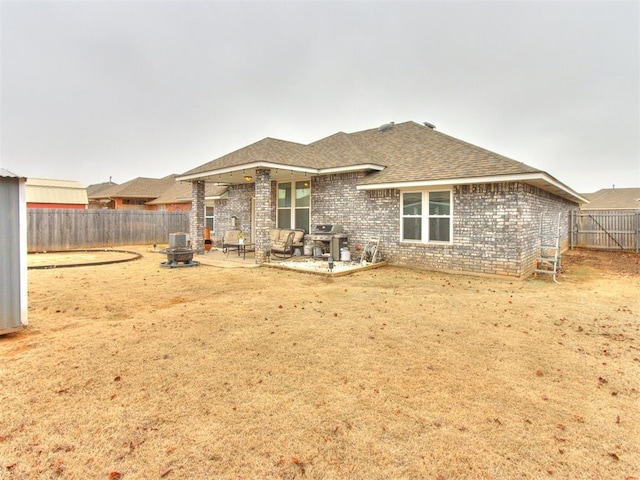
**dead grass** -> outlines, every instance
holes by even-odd
[[[160,268],[161,256],[146,253],[143,259],[123,264],[29,272],[30,328],[25,332],[0,337],[0,479],[284,478],[337,479],[431,478],[436,479],[577,478],[601,479],[640,477],[640,334],[639,271],[630,267],[638,256],[611,257],[608,253],[574,252],[566,258],[561,286],[545,278],[517,281],[446,275],[387,267],[335,279],[272,269]]]

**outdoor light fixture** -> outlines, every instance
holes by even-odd
[[[244,178],[244,180],[248,182],[252,180],[253,177],[249,175],[245,175]]]
[[[332,271],[334,266],[334,260],[332,256],[329,256],[328,258],[328,262],[329,270]]]

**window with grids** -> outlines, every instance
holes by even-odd
[[[206,206],[205,204],[205,226],[209,228],[212,233],[214,230],[214,225],[215,213],[214,206],[212,205],[207,204]]]
[[[303,181],[289,182],[278,183],[277,226],[280,228],[291,228],[304,229],[307,234],[310,228],[310,183],[308,179]]]
[[[416,191],[414,192],[403,192],[401,198],[401,239],[404,241],[426,243],[451,243],[452,213],[451,191]]]

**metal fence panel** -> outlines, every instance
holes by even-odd
[[[29,209],[27,214],[28,220],[27,242],[29,252],[34,252],[104,247],[113,247],[126,245],[168,243],[169,233],[189,231],[189,212],[150,211],[138,210],[107,210]]]
[[[640,211],[627,212],[613,211],[572,211],[570,220],[571,248],[578,247],[596,249],[608,249],[631,250],[639,251],[640,231]]]

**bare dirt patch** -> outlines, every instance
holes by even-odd
[[[559,286],[546,276],[522,281],[450,275],[388,267],[331,279],[277,269],[225,269],[203,265],[187,269],[162,269],[163,257],[139,246],[143,259],[121,264],[29,272],[29,329],[0,338],[0,478],[138,479],[157,478],[440,478],[623,478],[640,476],[640,410],[640,278],[637,255],[614,252],[572,252],[566,256]]]

